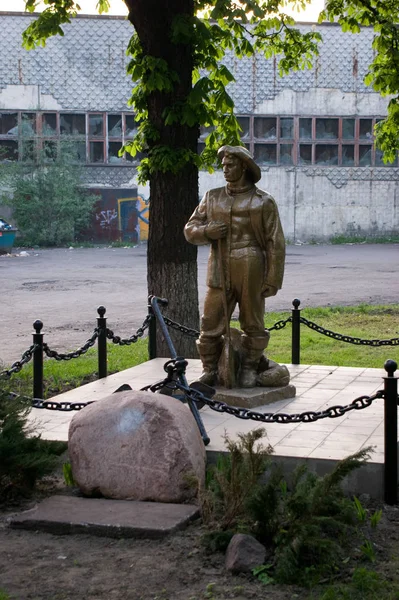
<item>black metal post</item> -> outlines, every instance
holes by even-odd
[[[98,338],[98,377],[99,379],[107,377],[107,334],[106,336],[107,328],[107,319],[108,318],[104,317],[106,310],[105,306],[99,306],[97,310],[99,317],[97,318]]]
[[[292,310],[292,354],[291,363],[298,365],[300,364],[300,315],[301,309],[299,308],[300,304],[300,299],[294,299],[292,303],[294,307]]]
[[[151,295],[148,299],[148,314],[152,317],[149,324],[148,343],[148,351],[150,360],[157,358],[157,344],[156,340],[157,330],[157,320],[151,305]]]
[[[36,320],[33,324],[35,331],[33,335],[33,342],[36,346],[33,352],[33,397],[36,398],[43,399],[44,395],[43,376],[43,333],[41,333],[43,326],[42,321]]]
[[[397,368],[397,363],[393,360],[387,360],[384,365],[387,375],[384,379],[384,499],[387,504],[392,505],[397,504],[398,470],[397,441],[398,443],[397,424],[398,386],[398,380],[394,374]]]

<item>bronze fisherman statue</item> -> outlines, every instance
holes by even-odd
[[[227,326],[237,303],[239,307],[239,320],[241,328],[241,354],[237,386],[246,388],[262,385],[258,378],[261,363],[268,364],[263,354],[268,342],[269,334],[264,325],[265,298],[275,295],[282,285],[285,256],[285,241],[276,204],[274,198],[254,185],[261,179],[261,171],[245,147],[223,146],[218,152],[226,182],[225,186],[208,191],[185,226],[185,238],[191,243],[198,245],[210,244],[211,248],[208,266],[207,281],[208,288],[205,300],[200,335],[197,345],[203,367],[200,381],[209,385],[215,385],[218,381],[218,365],[227,331]]]

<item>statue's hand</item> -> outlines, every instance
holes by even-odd
[[[269,297],[274,296],[277,294],[278,290],[276,287],[269,285],[268,285],[264,287],[262,291],[262,296],[265,298]]]
[[[216,240],[227,237],[227,226],[222,222],[216,221],[212,221],[206,226],[205,233],[206,237],[212,240]]]

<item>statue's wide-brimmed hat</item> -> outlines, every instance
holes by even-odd
[[[218,156],[221,161],[226,154],[230,154],[236,156],[244,162],[248,169],[251,173],[252,177],[254,183],[258,182],[261,178],[261,171],[259,167],[255,162],[251,154],[246,147],[240,146],[232,146],[226,145],[221,147],[218,151]]]

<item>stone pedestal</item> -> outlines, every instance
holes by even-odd
[[[213,399],[224,402],[235,407],[241,407],[250,409],[269,404],[285,399],[294,398],[296,394],[296,387],[290,384],[282,387],[258,387],[245,389],[241,388],[226,389],[216,386],[216,393]]]

